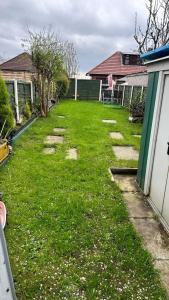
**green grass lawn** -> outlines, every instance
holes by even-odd
[[[50,112],[48,119],[40,119],[31,126],[15,143],[13,156],[1,170],[0,179],[0,190],[4,192],[4,199],[8,213],[8,222],[5,231],[18,300],[26,300],[40,299],[55,300],[70,299],[108,300],[167,299],[165,292],[161,286],[158,274],[154,269],[150,255],[143,249],[142,244],[128,218],[128,214],[122,198],[122,194],[116,184],[111,182],[108,172],[108,166],[136,166],[136,162],[130,161],[117,161],[112,152],[112,144],[132,145],[139,150],[139,139],[130,135],[140,133],[142,126],[128,123],[128,113],[122,109],[106,107],[99,103],[87,102],[64,101]],[[52,133],[53,127],[66,127],[64,145],[56,145],[56,153],[52,155],[46,155],[42,154],[44,137]],[[66,150],[70,147],[76,147],[78,151],[78,161],[65,160]],[[109,138],[109,131],[120,131],[124,136],[124,140],[118,142]],[[103,118],[109,118],[117,120],[117,125],[101,123]],[[65,115],[65,119],[59,119],[57,115]]]

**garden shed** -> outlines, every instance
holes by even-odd
[[[142,58],[147,66],[149,77],[147,95],[143,128],[138,169],[137,180],[145,195],[147,195],[151,206],[159,217],[166,230],[169,232],[169,44],[142,55]]]

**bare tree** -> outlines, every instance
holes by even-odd
[[[137,18],[137,14],[136,13],[135,22],[135,29],[134,38],[136,42],[138,45],[138,49],[139,53],[142,53],[151,50],[153,50],[160,46],[165,45],[169,42],[169,0],[147,0],[146,7],[148,14],[145,31],[139,26],[138,25]]]
[[[73,43],[68,41],[64,42],[64,61],[65,69],[67,73],[69,78],[77,73],[78,69],[78,62],[76,50]]]
[[[40,110],[42,116],[47,116],[48,110],[48,104],[50,92],[51,84],[53,80],[55,80],[56,76],[57,76],[64,71],[64,58],[65,54],[63,42],[58,38],[50,28],[41,30],[39,33],[28,31],[28,38],[24,40],[24,46],[28,52],[31,54],[34,67],[37,69],[34,76],[35,85],[36,84],[40,100]]]

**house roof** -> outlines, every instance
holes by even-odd
[[[33,65],[31,57],[32,56],[25,52],[23,52],[17,56],[5,62],[0,65],[0,69],[6,71],[4,70],[17,71],[22,71],[35,72],[35,67]]]
[[[135,73],[142,72],[146,71],[147,68],[145,66],[133,65],[123,65],[122,60],[122,54],[126,54],[119,51],[116,52],[105,60],[89,71],[87,74],[92,75],[110,75],[108,74],[117,75],[121,75],[121,76]],[[138,55],[136,54],[131,54],[134,55]]]

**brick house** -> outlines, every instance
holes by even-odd
[[[88,71],[86,75],[90,75],[93,79],[97,79],[105,81],[109,75],[112,75],[112,78],[114,82],[118,79],[119,79],[129,74],[136,74],[141,72],[145,72],[147,68],[141,64],[140,56],[138,54],[132,53],[125,53],[118,51],[117,51],[105,60],[93,68],[89,71]]]

